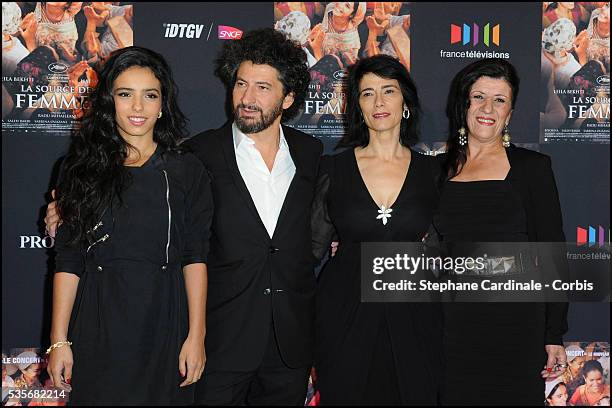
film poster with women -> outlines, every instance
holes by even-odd
[[[609,2],[542,2],[542,31],[540,109],[540,143],[563,142],[610,143],[610,17]]]
[[[100,69],[112,51],[133,45],[133,6],[116,2],[2,2],[2,131],[28,131],[65,133],[75,128],[77,121],[88,107],[88,96],[97,83],[96,70]]]
[[[2,358],[2,406],[19,406],[50,405],[57,406],[66,405],[69,397],[69,391],[62,390],[54,387],[53,383],[47,372],[47,360],[42,349],[35,348],[15,348],[7,352],[3,351]]]
[[[382,54],[390,55],[399,59],[410,71],[410,3],[406,2],[274,2],[274,27],[302,46],[307,55],[311,80],[304,108],[289,124],[297,129],[321,139],[329,151],[344,134],[346,127],[346,89],[347,67],[364,57]]]
[[[568,367],[562,375],[554,380],[546,382],[545,399],[545,404],[549,406],[610,406],[610,376],[609,371],[610,363],[609,342],[564,342],[567,357]]]

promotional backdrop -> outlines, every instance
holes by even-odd
[[[360,58],[381,53],[396,57],[408,68],[417,85],[424,114],[420,143],[414,147],[423,154],[442,153],[447,135],[445,105],[451,78],[464,66],[483,57],[501,57],[513,62],[521,78],[521,88],[509,128],[514,143],[550,155],[561,199],[567,242],[593,246],[610,243],[609,2],[577,2],[571,10],[562,9],[571,3],[526,2],[520,3],[325,3],[86,3],[65,11],[67,17],[60,23],[50,23],[44,17],[56,3],[3,3],[2,126],[3,205],[2,286],[3,403],[10,399],[4,391],[33,363],[40,372],[40,390],[45,390],[44,362],[39,351],[49,346],[51,286],[53,265],[53,239],[45,237],[42,220],[61,156],[65,153],[71,130],[87,105],[87,95],[98,80],[95,72],[113,50],[134,44],[161,52],[171,65],[180,90],[180,104],[189,121],[190,134],[221,126],[226,120],[226,91],[213,73],[213,62],[224,41],[239,41],[244,31],[273,26],[301,44],[308,53],[311,83],[305,109],[289,124],[322,140],[329,154],[345,130],[344,108],[346,67]],[[609,304],[577,303],[570,306],[568,344],[586,349],[597,342],[597,358],[609,356]],[[355,9],[348,31],[325,36],[333,30],[334,8],[346,4]],[[17,395],[23,404],[33,401],[65,401],[65,394]]]

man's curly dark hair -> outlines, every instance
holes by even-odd
[[[294,102],[289,108],[283,111],[282,120],[289,120],[295,116],[304,103],[310,79],[306,55],[299,44],[290,40],[283,34],[271,28],[264,28],[251,31],[247,33],[239,41],[228,41],[224,46],[219,57],[215,61],[215,73],[222,81],[230,93],[233,88],[236,80],[236,75],[238,68],[242,62],[249,61],[259,65],[266,64],[276,69],[279,73],[279,79],[283,85],[285,96],[292,92],[294,93]]]

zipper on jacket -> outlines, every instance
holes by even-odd
[[[87,248],[86,253],[88,253],[91,248],[97,244],[105,241],[109,238],[109,234],[106,234],[94,242]]]
[[[169,247],[170,243],[171,225],[171,214],[172,216],[170,201],[170,191],[168,178],[166,170],[161,170],[163,171],[166,183],[166,198],[168,210],[168,225],[167,234],[166,257],[166,265],[168,265],[169,261]]]

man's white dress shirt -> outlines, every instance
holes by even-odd
[[[280,125],[280,140],[279,147],[271,172],[267,167],[260,153],[256,148],[254,141],[238,129],[234,122],[232,129],[237,165],[241,175],[249,191],[259,215],[270,237],[273,236],[283,203],[292,180],[296,172],[296,168],[291,157],[287,143]]]

